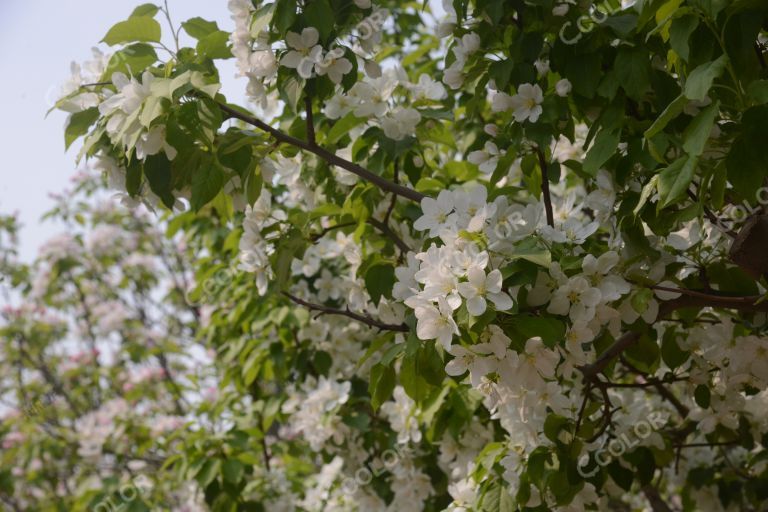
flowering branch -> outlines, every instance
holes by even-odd
[[[373,328],[398,332],[410,332],[408,326],[404,324],[394,325],[396,324],[387,324],[374,319],[368,316],[355,313],[348,310],[343,310],[307,302],[287,292],[281,292],[287,297],[294,302],[311,310],[318,311],[324,314],[332,314],[345,316],[351,318],[367,325]]]
[[[383,234],[389,237],[395,244],[399,248],[402,253],[408,253],[411,249],[391,228],[387,223],[378,220],[374,218],[370,218],[367,222],[377,229]]]
[[[374,218],[369,218],[366,222],[378,230],[384,235],[390,238],[399,249],[404,253],[406,253],[412,250],[389,226],[386,222],[378,220]],[[311,236],[312,241],[315,242],[324,236],[329,232],[346,227],[356,226],[357,222],[345,222],[328,227]]]
[[[748,311],[759,311],[768,312],[768,301],[760,302],[763,296],[723,296],[708,294],[691,290],[671,288],[662,286],[650,286],[654,289],[682,294],[682,296],[661,305],[656,320],[661,320],[669,314],[677,310],[692,307],[715,307]],[[624,334],[618,339],[604,352],[593,363],[579,367],[586,379],[592,379],[609,365],[612,360],[639,341],[641,333],[632,331]]]
[[[268,133],[279,142],[289,144],[314,154],[331,165],[338,166],[374,184],[384,191],[391,192],[416,202],[419,202],[426,196],[417,191],[389,181],[359,165],[342,158],[315,144],[291,136],[273,127],[253,116],[219,102],[220,109],[232,118],[238,119],[254,126]]]

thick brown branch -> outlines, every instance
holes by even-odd
[[[324,314],[329,314],[345,316],[351,318],[367,325],[373,328],[398,332],[409,332],[408,326],[404,324],[394,325],[396,324],[387,324],[379,321],[368,316],[352,312],[348,310],[343,310],[329,307],[322,305],[310,303],[299,298],[287,292],[283,292],[284,295],[294,302],[311,310],[320,312]]]
[[[415,190],[389,181],[357,164],[346,160],[317,145],[291,136],[273,127],[253,116],[224,104],[219,103],[220,109],[229,116],[243,121],[256,127],[268,133],[279,142],[289,144],[314,154],[331,165],[340,167],[372,183],[387,192],[391,192],[419,203],[425,196]]]

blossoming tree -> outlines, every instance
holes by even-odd
[[[739,0],[536,1],[485,0],[430,3],[359,0],[230,0],[234,30],[197,17],[173,26],[167,6],[144,4],[108,31],[103,41],[115,51],[77,70],[59,107],[70,112],[66,143],[82,139],[81,155],[100,167],[127,201],[174,213],[173,228],[186,232],[199,257],[190,302],[212,304],[210,322],[200,327],[225,370],[230,428],[225,435],[190,443],[164,467],[196,480],[212,510],[759,510],[765,507],[768,382],[764,249],[768,236],[763,184],[768,173],[768,75],[765,52],[768,9],[763,1]],[[234,58],[250,105],[232,105],[219,91],[218,61]],[[195,43],[179,45],[181,30]]]
[[[57,197],[57,207],[48,214],[64,223],[67,230],[41,247],[39,259],[31,266],[17,261],[15,246],[18,227],[13,216],[1,217],[0,272],[5,305],[0,313],[2,396],[0,502],[4,511],[40,510],[149,511],[164,503],[176,510],[204,510],[201,496],[185,481],[171,483],[156,473],[191,438],[181,435],[191,423],[198,431],[212,435],[224,420],[211,407],[218,381],[208,353],[195,339],[202,311],[184,301],[190,270],[180,238],[164,238],[157,219],[146,213],[128,211],[95,191],[103,188],[92,174],[82,173],[76,177],[75,189]]]

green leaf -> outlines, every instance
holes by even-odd
[[[244,467],[243,463],[236,459],[226,459],[222,465],[221,469],[224,480],[225,481],[235,485],[239,483],[242,478],[244,471]]]
[[[673,370],[683,364],[689,359],[690,353],[681,349],[680,348],[676,340],[676,331],[673,329],[667,329],[664,334],[662,341],[661,352],[662,359],[669,368]]]
[[[144,163],[144,173],[151,189],[162,201],[167,208],[172,209],[175,201],[171,188],[172,178],[171,167],[171,163],[162,152],[156,155],[151,155],[147,157]]]
[[[568,430],[569,422],[566,418],[555,414],[549,414],[544,423],[543,430],[546,437],[554,443],[560,442],[558,437],[561,432],[565,430]]]
[[[496,484],[487,491],[482,497],[480,512],[513,512],[517,510],[517,507],[514,500],[507,491],[504,486],[500,484]]]
[[[514,317],[510,320],[511,328],[519,337],[522,343],[533,337],[540,337],[546,346],[551,348],[564,341],[566,328],[565,324],[561,321],[555,318],[547,317],[538,317],[526,315],[519,315]]]
[[[713,20],[717,18],[717,16],[721,10],[728,6],[731,0],[691,0],[688,2],[692,5],[697,6],[704,10]]]
[[[629,96],[635,99],[641,99],[646,92],[650,87],[650,75],[651,69],[649,56],[648,52],[640,48],[630,48],[623,46],[618,52],[615,64],[615,70],[620,83]]]
[[[133,11],[130,17],[138,17],[145,16],[154,17],[159,10],[159,6],[150,3],[146,3],[138,6]]]
[[[366,288],[371,297],[372,303],[377,304],[382,296],[390,298],[395,281],[394,267],[390,265],[378,264],[369,268],[365,275],[365,280]]]
[[[695,387],[694,393],[694,397],[695,401],[699,407],[705,409],[709,408],[711,400],[711,393],[707,384],[701,384]]]
[[[699,157],[703,152],[719,112],[719,101],[716,101],[698,114],[686,129],[683,135],[683,149],[692,157]]]
[[[347,135],[352,128],[365,122],[366,118],[356,116],[351,112],[335,122],[331,129],[326,133],[326,142],[329,144],[334,144],[346,135]]]
[[[202,160],[200,166],[195,170],[192,177],[191,206],[194,211],[198,211],[215,197],[221,189],[224,183],[224,172],[217,160],[211,156]]]
[[[680,158],[659,173],[658,188],[660,197],[659,208],[663,208],[672,204],[681,198],[687,190],[693,178],[698,161],[698,157],[686,156]]]
[[[308,25],[316,28],[320,35],[320,40],[321,44],[326,43],[333,30],[334,24],[334,12],[328,0],[313,0],[306,5],[304,12],[304,17]]]
[[[283,289],[290,278],[291,268],[291,263],[294,257],[301,258],[307,244],[307,242],[300,230],[294,228],[289,231],[288,235],[281,237],[277,250],[271,259],[272,264],[275,271],[275,283],[278,289]]]
[[[768,103],[768,80],[756,80],[748,85],[747,91],[750,97],[759,104],[763,104]]]
[[[197,473],[195,478],[200,485],[204,487],[214,480],[219,473],[221,466],[221,459],[216,458],[212,458],[205,461],[205,462]]]
[[[666,107],[665,109],[649,128],[645,131],[644,136],[646,139],[650,139],[660,132],[664,130],[669,123],[683,112],[685,106],[688,102],[688,100],[685,96],[681,94]]]
[[[69,119],[65,131],[65,149],[68,149],[76,139],[88,133],[89,129],[99,118],[99,112],[98,107],[92,107],[86,110],[72,114]]]
[[[647,334],[643,334],[635,345],[631,347],[625,352],[625,356],[643,372],[652,373],[657,369],[660,359],[660,348],[655,339]]]
[[[738,196],[751,202],[755,202],[755,193],[763,184],[764,179],[768,174],[768,146],[765,142],[765,135],[768,131],[768,105],[749,108],[742,116],[741,133],[732,144],[726,162],[728,178]]]
[[[130,196],[134,197],[140,193],[143,171],[143,167],[140,162],[133,160],[126,168],[126,190]]]
[[[198,43],[196,49],[199,54],[212,59],[226,59],[234,57],[228,45],[229,39],[229,33],[225,31],[216,31],[202,38]]]
[[[633,480],[634,474],[631,470],[624,468],[618,461],[614,461],[607,466],[608,473],[618,486],[628,492],[631,488]]]
[[[700,65],[691,72],[685,84],[684,94],[688,99],[701,101],[705,99],[712,86],[714,80],[722,74],[727,64],[727,56],[723,55],[716,60]]]
[[[683,60],[688,61],[690,53],[690,36],[697,27],[699,23],[699,17],[689,14],[673,20],[670,29],[670,44],[672,48]]]
[[[406,353],[403,358],[400,368],[400,383],[408,396],[418,403],[420,403],[428,397],[433,388],[425,378],[421,370],[421,366],[419,363],[419,352],[417,349],[414,354],[409,354],[406,347]],[[415,343],[420,343],[417,339]]]
[[[653,291],[648,288],[643,288],[634,293],[631,298],[630,302],[632,307],[637,313],[641,315],[645,313],[648,307],[650,300],[653,299]]]
[[[199,40],[215,32],[219,31],[219,28],[216,22],[206,20],[200,17],[194,17],[182,23],[182,28],[192,37]]]
[[[276,5],[272,19],[272,26],[277,29],[280,35],[284,36],[296,19],[297,0],[277,0]]]
[[[655,174],[643,188],[637,205],[636,206],[633,211],[633,215],[637,216],[655,191],[657,190],[659,176]]]
[[[111,28],[105,36],[102,41],[111,46],[118,44],[130,42],[160,42],[161,34],[161,26],[156,20],[149,16],[134,16],[125,21],[118,23]]]
[[[549,267],[552,260],[550,251],[546,249],[537,247],[517,247],[511,256],[511,260],[522,259],[543,267]]]
[[[602,165],[606,163],[616,152],[620,139],[620,131],[612,131],[602,130],[596,137],[594,143],[587,153],[583,163],[583,171],[594,177]]]
[[[389,365],[384,365],[378,363],[371,368],[371,372],[368,391],[371,396],[371,406],[375,412],[385,402],[391,398],[396,382],[396,377],[394,369]]]
[[[112,75],[116,72],[122,72],[130,75],[139,76],[147,68],[159,60],[154,49],[151,45],[144,43],[135,43],[124,48],[114,53],[110,59],[102,77],[102,81],[111,81]]]

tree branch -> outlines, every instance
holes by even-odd
[[[291,136],[271,126],[251,115],[244,113],[225,104],[219,103],[220,109],[231,118],[235,118],[252,125],[268,133],[279,142],[289,144],[314,154],[329,164],[342,168],[372,183],[387,192],[391,192],[416,202],[419,202],[426,196],[412,189],[389,181],[357,164],[344,159],[317,145]]]
[[[646,497],[650,505],[653,512],[672,512],[672,510],[664,501],[661,497],[657,489],[650,485],[644,485],[642,490]]]
[[[542,179],[541,187],[542,191],[542,198],[545,208],[547,223],[550,227],[554,227],[554,221],[553,210],[550,191],[549,187],[548,166],[543,152],[540,148],[536,148],[536,153],[538,157],[539,163],[541,169]]]
[[[324,314],[331,314],[344,316],[356,320],[369,326],[369,327],[398,332],[409,332],[409,327],[404,324],[395,325],[383,323],[368,316],[355,313],[348,310],[343,310],[307,302],[287,292],[281,292],[287,297],[294,302],[311,310],[318,311]]]
[[[743,296],[739,297],[714,295],[690,290],[670,288],[662,286],[652,286],[651,288],[659,290],[679,293],[683,296],[676,299],[665,302],[660,306],[656,321],[661,320],[669,314],[679,309],[694,307],[713,307],[746,311],[755,311],[768,312],[768,301],[757,303],[763,296]],[[599,356],[593,363],[579,367],[586,379],[592,379],[609,365],[613,359],[638,342],[641,337],[641,333],[632,331],[624,334]]]
[[[309,144],[313,146],[317,146],[315,132],[313,116],[312,107],[312,99],[310,95],[305,91],[304,100],[305,100],[306,122],[306,131],[307,137]]]
[[[369,218],[367,222],[387,236],[392,240],[402,253],[407,253],[411,251],[411,249],[391,228],[387,223],[378,220],[374,218]]]
[[[700,203],[702,207],[705,215],[712,225],[718,228],[732,238],[736,238],[737,234],[733,229],[727,228],[708,206],[707,207],[703,202]],[[695,202],[700,202],[697,196],[692,190],[687,190],[688,197]]]

